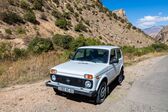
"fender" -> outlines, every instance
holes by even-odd
[[[106,78],[107,80],[107,85],[108,83],[108,79],[106,74],[102,75],[104,74],[100,75],[101,78],[99,80],[97,84],[96,91],[97,91],[103,79]]]

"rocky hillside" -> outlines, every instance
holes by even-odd
[[[155,39],[158,34],[163,28],[165,26],[152,26],[152,27],[144,29],[143,30],[146,34],[154,38]]]
[[[168,26],[165,26],[159,33],[156,37],[156,39],[167,44],[168,44]]]
[[[72,0],[74,1],[68,0],[31,0],[0,0],[0,41],[8,41],[12,42],[15,47],[25,47],[32,38],[38,36],[45,38],[49,38],[56,34],[64,34],[73,36],[75,38],[80,36],[78,35],[83,35],[84,37],[95,38],[100,39],[102,42],[112,44],[123,46],[125,45],[130,46],[140,47],[147,46],[155,42],[148,36],[143,32],[135,27],[127,20],[126,15],[124,10],[121,10],[112,12],[103,7],[101,3],[97,0]]]

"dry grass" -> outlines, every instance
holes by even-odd
[[[125,58],[124,62],[126,66],[129,66],[135,64],[139,62],[150,58],[159,56],[166,55],[168,54],[168,52],[164,51],[166,52],[157,52],[151,53],[144,55],[137,57],[139,56],[124,56],[124,60]]]
[[[2,63],[0,63],[0,87],[5,87],[11,85],[18,84],[29,83],[46,78],[47,76],[48,78],[49,70],[50,68],[56,65],[65,61],[66,60],[63,55],[63,53],[59,52],[51,52],[49,53],[45,53],[41,55],[35,56],[30,56],[29,58],[25,59],[21,59],[15,62],[11,62],[7,61]]]
[[[19,84],[30,83],[50,77],[49,76],[49,69],[54,66],[61,63],[66,61],[66,58],[68,55],[66,51],[62,52],[55,51],[53,52],[46,53],[36,56],[31,56],[25,59],[21,59],[17,61],[14,62],[10,61],[0,62],[0,88],[12,85]],[[125,56],[125,65],[128,66],[139,62],[149,58],[158,56],[167,54],[162,52],[163,53],[152,53],[139,57],[135,57]]]

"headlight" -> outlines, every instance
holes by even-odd
[[[85,84],[86,89],[87,88],[91,88],[92,84],[91,81],[86,81]]]
[[[56,76],[55,75],[51,75],[51,79],[52,81],[56,81]]]
[[[55,69],[51,69],[50,72],[50,74],[56,74],[57,72]]]

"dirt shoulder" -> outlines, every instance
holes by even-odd
[[[144,72],[148,71],[154,65],[159,61],[165,57],[166,56],[159,56],[161,57],[157,57],[149,59],[127,67],[125,69],[125,79],[122,85],[123,86],[119,86],[111,85],[111,93],[107,98],[103,104],[99,105],[93,105],[92,100],[86,97],[81,96],[77,95],[55,95],[54,91],[52,89],[45,86],[45,81],[40,81],[36,83],[32,84],[19,85],[6,88],[0,89],[0,112],[25,112],[23,111],[32,112],[56,112],[54,111],[61,112],[74,112],[78,111],[83,112],[89,111],[90,112],[97,112],[108,111],[112,109],[110,108],[114,108],[115,104],[116,104],[124,99],[127,95],[127,94],[135,80],[137,80],[142,77],[143,77]]]

